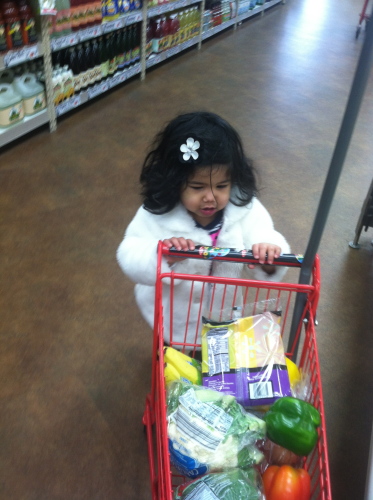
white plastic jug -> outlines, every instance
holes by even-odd
[[[4,69],[0,74],[0,84],[5,83],[12,83],[14,79],[14,73],[11,69],[7,68],[8,69]]]
[[[24,114],[23,101],[21,96],[14,88],[11,84],[4,83],[0,83],[0,127],[5,128],[16,123],[20,121],[24,118]]]
[[[26,115],[32,115],[40,111],[46,107],[46,101],[44,88],[42,84],[36,80],[36,74],[27,73],[15,78],[13,82],[13,86],[16,91],[20,94],[23,99],[24,105],[24,110]]]

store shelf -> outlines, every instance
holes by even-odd
[[[265,10],[265,5],[257,5],[257,6],[250,10],[248,10],[248,11],[238,15],[237,18],[237,23],[240,23],[245,20],[262,12]]]
[[[225,22],[220,25],[216,26],[215,27],[204,32],[203,32],[202,36],[202,40],[204,40],[216,34],[225,29],[234,25],[236,21],[236,18],[234,18],[230,20]]]
[[[57,117],[61,116],[98,96],[103,94],[109,90],[141,72],[141,63],[137,63],[130,68],[117,73],[112,77],[76,95],[56,106],[56,113]]]
[[[110,32],[115,31],[129,25],[141,22],[143,17],[141,10],[129,13],[118,18],[112,21],[103,22],[102,24],[80,30],[64,36],[56,38],[52,38],[50,42],[52,51],[60,50],[77,44],[86,40],[91,39]]]
[[[267,2],[263,5],[264,9],[265,10],[266,10],[280,3],[283,3],[283,0],[272,0],[268,2]]]
[[[29,46],[25,46],[18,49],[9,51],[3,54],[0,54],[0,71],[6,68],[18,65],[38,58],[42,56],[43,54],[42,44],[39,42]]]
[[[13,125],[5,129],[0,129],[0,148],[11,142],[17,139],[41,126],[46,124],[49,120],[48,113],[47,109],[45,109],[34,115],[25,118],[19,123]]]
[[[178,9],[186,7],[193,4],[199,3],[202,1],[200,0],[180,0],[176,1],[173,1],[168,3],[164,3],[160,5],[152,7],[149,7],[147,11],[147,15],[148,17],[152,17],[160,15],[166,12],[174,11]]]
[[[198,44],[199,40],[199,35],[189,40],[158,54],[152,54],[146,62],[146,68],[149,68],[162,62],[169,58],[194,45]]]

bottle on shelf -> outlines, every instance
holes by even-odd
[[[115,39],[112,33],[108,35],[107,42],[109,61],[108,76],[110,77],[114,75],[117,69],[116,62],[115,40]]]
[[[179,43],[182,43],[186,41],[186,24],[187,20],[186,15],[186,10],[184,9],[180,11],[179,18],[179,26],[180,24],[179,31]]]
[[[87,77],[87,85],[88,87],[92,87],[95,83],[96,78],[94,69],[95,65],[93,57],[92,50],[90,42],[86,41],[84,45],[84,50],[87,69],[86,71]]]
[[[12,85],[18,94],[22,96],[24,111],[24,115],[30,116],[42,110],[46,107],[46,100],[44,86],[38,82],[35,74],[28,72],[26,72],[19,76],[15,77]]]
[[[102,80],[106,80],[108,76],[109,64],[109,56],[107,48],[106,37],[101,36],[99,39],[99,46],[100,64],[101,70]]]
[[[176,12],[171,15],[170,30],[170,46],[172,47],[178,45],[179,41],[179,35],[180,27],[179,16]]]
[[[8,50],[6,36],[6,29],[5,22],[1,9],[0,10],[0,53],[4,52]]]
[[[0,128],[6,128],[16,123],[21,121],[24,117],[24,110],[23,101],[21,96],[14,88],[12,84],[8,83],[0,83]]]
[[[85,52],[84,47],[82,44],[78,44],[77,49],[77,54],[78,66],[80,71],[81,77],[81,86],[80,90],[83,91],[87,90],[88,86],[88,79],[87,62],[85,56]]]
[[[132,39],[132,27],[130,26],[126,28],[125,27],[126,32],[126,36],[125,55],[125,67],[127,68],[131,65],[132,53],[131,41]]]
[[[55,16],[54,26],[54,30],[55,36],[59,36],[66,35],[71,33],[71,11],[70,0],[55,0],[55,7],[57,11]]]
[[[140,59],[140,31],[137,24],[134,24],[132,29],[132,33],[131,54],[131,62],[132,64],[136,64]]]
[[[117,67],[119,71],[120,71],[124,70],[125,66],[125,46],[124,29],[123,29],[119,31],[118,31],[116,37],[117,35],[117,46],[118,50],[117,55]]]
[[[154,22],[152,18],[148,19],[147,23],[146,32],[146,47],[145,51],[146,57],[147,58],[151,55],[153,51],[152,49],[154,34]]]
[[[161,18],[157,18],[155,21],[154,33],[153,44],[152,48],[153,52],[157,53],[161,52],[162,48],[162,40],[163,34],[161,22]]]
[[[99,46],[98,42],[96,38],[95,37],[92,41],[92,57],[94,65],[94,80],[96,84],[101,82],[102,78],[100,60]]]
[[[31,8],[28,0],[18,0],[19,13],[21,22],[21,27],[23,43],[24,45],[28,45],[33,44],[37,42],[37,36],[35,24],[35,19]]]
[[[70,4],[71,22],[71,29],[74,33],[80,29],[80,0],[70,0]]]
[[[8,50],[15,49],[23,46],[22,32],[21,25],[21,21],[18,9],[14,1],[7,1],[2,3],[2,10],[3,16],[5,23],[5,27],[7,46]]]
[[[82,81],[81,73],[80,70],[78,62],[77,52],[75,47],[70,47],[69,50],[69,63],[68,65],[71,70],[73,74],[73,79],[74,93],[79,93],[81,89]]]
[[[67,99],[73,96],[75,92],[74,83],[74,78],[72,70],[66,64],[63,68],[63,82],[64,98]]]

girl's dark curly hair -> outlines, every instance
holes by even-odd
[[[161,132],[157,134],[150,151],[145,158],[140,178],[145,209],[154,214],[165,214],[174,208],[180,200],[180,194],[188,179],[198,168],[216,165],[226,165],[230,174],[232,186],[236,187],[235,196],[231,198],[231,202],[238,206],[247,205],[257,193],[255,174],[251,161],[245,157],[241,140],[234,128],[226,121],[214,113],[206,112],[194,112],[180,115],[170,122],[166,126]],[[184,163],[181,158],[180,147],[190,136],[200,142],[201,146],[198,150],[199,155],[198,162]]]

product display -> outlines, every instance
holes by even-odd
[[[44,85],[38,80],[37,73],[40,74],[36,64],[27,64],[17,68],[17,71],[5,70],[0,73],[0,128],[4,129],[12,125],[22,122],[25,116],[31,116],[46,108],[46,99]]]
[[[28,0],[0,0],[0,52],[4,52],[7,50],[17,49],[37,42],[37,37],[35,25],[35,18]]]

